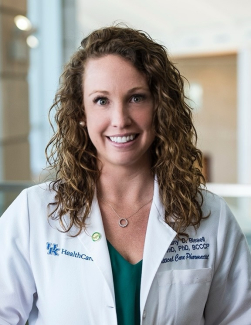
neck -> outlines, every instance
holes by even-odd
[[[130,204],[144,202],[151,199],[153,195],[153,181],[154,177],[151,172],[150,168],[143,169],[139,170],[131,170],[127,168],[113,168],[109,171],[107,168],[103,168],[100,178],[97,185],[98,197],[101,197],[110,202],[123,204],[124,203]]]

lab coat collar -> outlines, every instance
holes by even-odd
[[[144,247],[143,260],[143,264],[141,282],[140,305],[141,314],[142,314],[152,282],[164,256],[173,239],[174,239],[177,233],[165,222],[165,211],[159,195],[159,187],[156,179],[154,182],[154,192],[153,201],[150,212],[147,228]]]
[[[86,230],[81,233],[78,238],[88,251],[94,262],[102,274],[108,286],[112,296],[113,304],[115,304],[115,299],[113,281],[112,271],[109,252],[108,249],[105,233],[100,210],[96,194],[95,192],[90,214],[86,221],[86,226],[87,224]],[[100,234],[100,239],[94,241],[91,236],[96,232]]]

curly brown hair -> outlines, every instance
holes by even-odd
[[[205,181],[201,172],[202,162],[202,152],[196,148],[197,135],[192,120],[191,108],[185,102],[183,77],[168,57],[165,47],[157,43],[145,32],[126,27],[113,26],[94,31],[81,42],[81,46],[72,57],[70,61],[66,66],[61,77],[61,84],[50,111],[56,109],[55,118],[57,130],[46,148],[46,156],[50,167],[56,171],[56,178],[52,183],[53,188],[56,192],[56,208],[57,214],[51,213],[50,217],[59,219],[66,233],[74,225],[78,227],[79,231],[77,235],[85,228],[85,222],[90,212],[91,206],[100,172],[98,168],[96,150],[90,139],[86,127],[79,127],[79,122],[84,119],[83,90],[83,76],[85,69],[85,65],[88,59],[101,57],[110,54],[118,55],[130,61],[137,69],[145,74],[154,102],[155,107],[153,121],[155,132],[155,138],[151,148],[152,156],[152,172],[157,178],[160,190],[161,199],[165,209],[165,220],[181,237],[189,225],[198,227],[203,217],[201,206],[203,202],[201,186]],[[66,212],[70,217],[70,222],[67,226],[63,223]]]

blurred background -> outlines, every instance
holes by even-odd
[[[44,181],[48,176],[44,169],[46,165],[44,149],[52,133],[48,121],[48,113],[58,86],[58,81],[64,65],[80,44],[81,39],[89,34],[92,30],[115,23],[123,22],[129,26],[146,31],[157,41],[165,45],[171,58],[186,80],[186,93],[194,110],[194,122],[198,132],[198,147],[203,151],[204,169],[208,189],[222,196],[227,200],[251,246],[251,0],[245,0],[188,0],[154,0],[129,0],[125,1],[105,0],[0,0],[0,212],[1,214],[23,188]]]

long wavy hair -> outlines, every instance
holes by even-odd
[[[153,119],[155,138],[151,148],[152,157],[151,162],[152,173],[157,177],[160,190],[160,194],[165,210],[165,217],[166,223],[172,226],[179,236],[184,235],[186,228],[191,225],[197,228],[204,217],[201,208],[203,201],[201,186],[205,181],[201,172],[202,162],[202,152],[196,148],[197,135],[192,120],[191,110],[185,101],[183,77],[168,57],[165,47],[157,43],[145,32],[122,26],[112,26],[94,31],[82,41],[81,45],[65,68],[60,81],[60,87],[57,92],[50,113],[55,109],[55,120],[57,129],[46,148],[46,155],[49,167],[56,171],[56,176],[52,186],[56,193],[55,211],[51,213],[49,217],[59,219],[66,233],[75,225],[79,230],[77,236],[86,226],[86,219],[89,215],[95,191],[96,184],[101,172],[98,167],[96,150],[89,137],[86,127],[81,127],[79,123],[85,116],[85,110],[83,102],[83,77],[87,60],[104,56],[110,54],[118,55],[130,61],[134,67],[145,75],[153,98],[155,107]],[[69,214],[69,220],[66,225],[64,218],[65,214]]]

